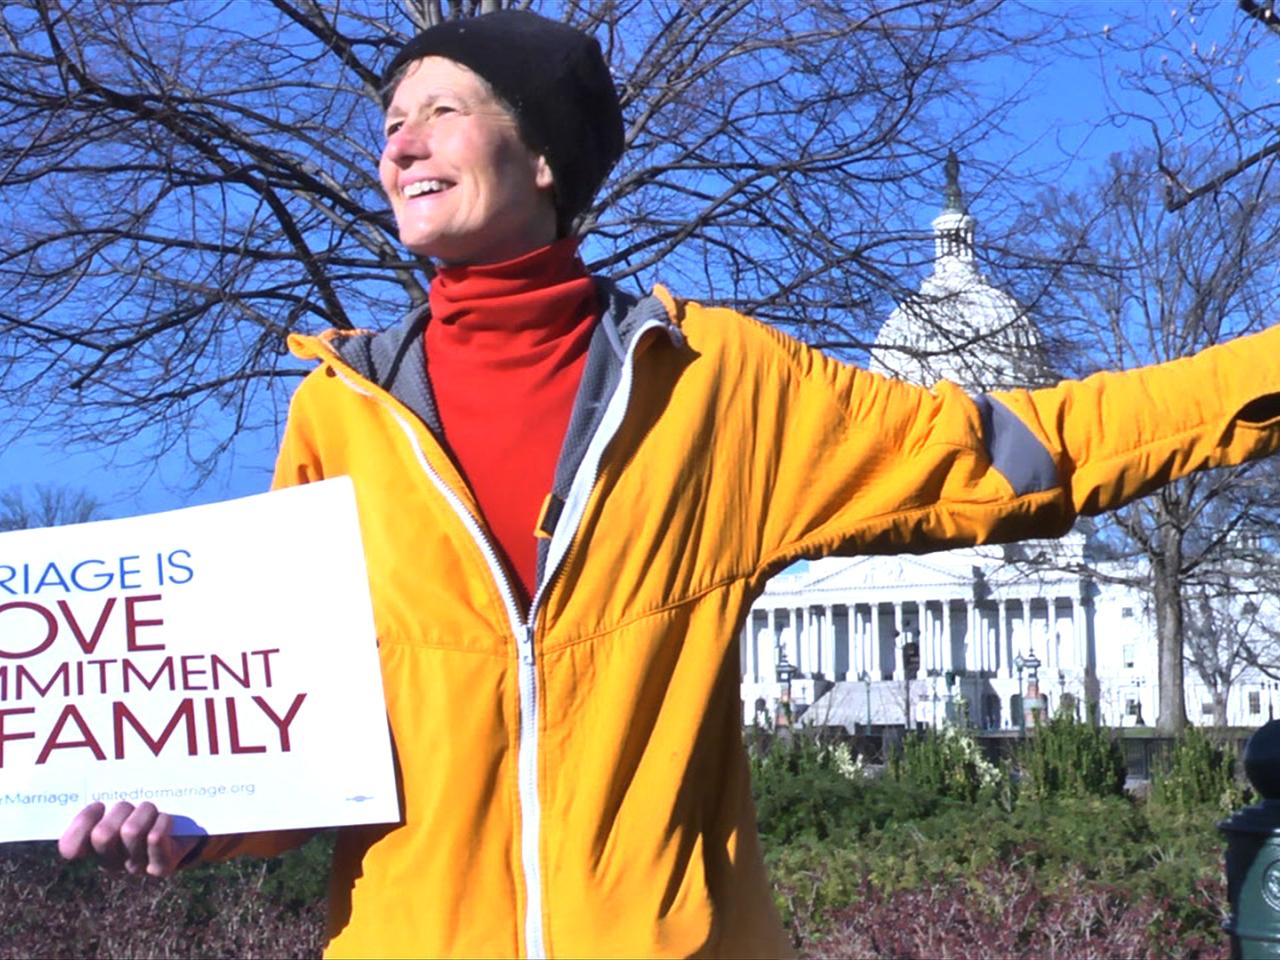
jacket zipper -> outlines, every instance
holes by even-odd
[[[635,356],[642,337],[651,329],[673,329],[668,322],[651,320],[644,323],[632,334],[626,349],[618,384],[578,466],[549,545],[544,576],[532,604],[531,624],[544,596],[555,583],[574,536],[585,512],[588,501],[599,477],[599,465],[605,449],[620,427],[630,402]]]
[[[600,458],[620,426],[629,405],[636,351],[643,335],[652,328],[669,328],[669,324],[652,319],[639,327],[630,338],[618,384],[579,464],[550,544],[545,574],[532,600],[527,620],[522,616],[511,583],[485,531],[460,498],[429,463],[411,425],[397,411],[346,376],[336,357],[330,359],[330,368],[352,391],[376,401],[388,412],[405,435],[422,470],[455,512],[484,558],[502,596],[517,649],[517,669],[520,706],[517,763],[521,826],[521,858],[526,890],[526,909],[524,921],[526,957],[535,958],[547,957],[542,911],[542,880],[540,858],[541,817],[538,781],[538,693],[534,639],[537,614],[544,596],[554,584],[598,477]]]

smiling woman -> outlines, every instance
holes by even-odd
[[[380,176],[396,217],[401,241],[411,251],[454,265],[508,260],[552,242],[556,234],[556,215],[552,195],[553,177],[546,159],[533,153],[521,140],[515,119],[471,69],[437,56],[411,62],[393,93],[386,115],[387,138],[380,161]]]
[[[741,734],[738,641],[744,618],[771,575],[800,558],[927,550],[1064,533],[1078,514],[1107,511],[1195,469],[1239,463],[1280,448],[1280,416],[1255,400],[1280,393],[1280,329],[1184,361],[1036,391],[1005,390],[974,399],[945,381],[930,391],[855,369],[732,311],[677,298],[660,286],[641,298],[585,271],[571,228],[622,153],[623,113],[599,44],[580,31],[525,11],[443,21],[409,41],[391,63],[381,177],[406,247],[440,262],[426,304],[390,330],[291,338],[294,355],[317,364],[295,393],[274,478],[278,487],[349,475],[356,492],[402,799],[401,823],[343,829],[334,850],[329,956],[784,956],[790,951],[765,875]],[[277,852],[300,838],[267,834],[215,838],[197,851],[175,843],[165,814],[127,804],[82,810],[63,837],[62,851],[163,875],[192,860]]]

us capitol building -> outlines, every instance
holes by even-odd
[[[748,616],[740,642],[741,693],[745,724],[775,718],[785,698],[798,722],[855,729],[872,726],[939,725],[961,721],[984,730],[1016,729],[1032,706],[1055,713],[1063,704],[1082,713],[1084,702],[1097,702],[1102,723],[1111,726],[1154,724],[1157,711],[1157,646],[1154,616],[1147,593],[1078,570],[1105,571],[1107,563],[1092,557],[1088,537],[1078,529],[1060,540],[962,549],[920,556],[833,558],[798,564],[772,579]],[[955,156],[948,158],[946,206],[932,224],[935,241],[934,271],[922,282],[919,295],[898,306],[880,330],[868,364],[872,371],[927,386],[946,378],[973,392],[1050,382],[1041,335],[1025,310],[980,274],[975,257],[975,221],[962,202]],[[1259,674],[1245,674],[1232,685],[1227,703],[1228,724],[1256,726],[1280,710],[1280,685]],[[1192,724],[1212,721],[1212,695],[1190,667],[1185,678],[1187,715]]]

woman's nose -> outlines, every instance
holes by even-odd
[[[405,123],[388,138],[384,147],[384,155],[394,162],[410,161],[430,155],[429,136],[422,125],[412,125]]]

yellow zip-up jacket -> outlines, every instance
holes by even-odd
[[[584,383],[557,480],[544,520],[546,539],[533,611],[518,608],[466,487],[435,433],[420,352],[421,320],[388,342],[375,337],[295,338],[294,352],[320,362],[295,395],[277,469],[279,486],[350,474],[357,493],[402,799],[402,824],[342,831],[335,855],[329,956],[779,956],[789,951],[764,872],[741,737],[738,635],[745,614],[770,575],[798,558],[840,553],[920,552],[959,545],[1062,534],[1079,513],[1104,512],[1194,469],[1240,462],[1280,447],[1280,327],[1168,364],[1035,390],[970,397],[951,384],[923,390],[843,364],[731,311],[675,300],[661,289],[637,305],[613,290]]]

